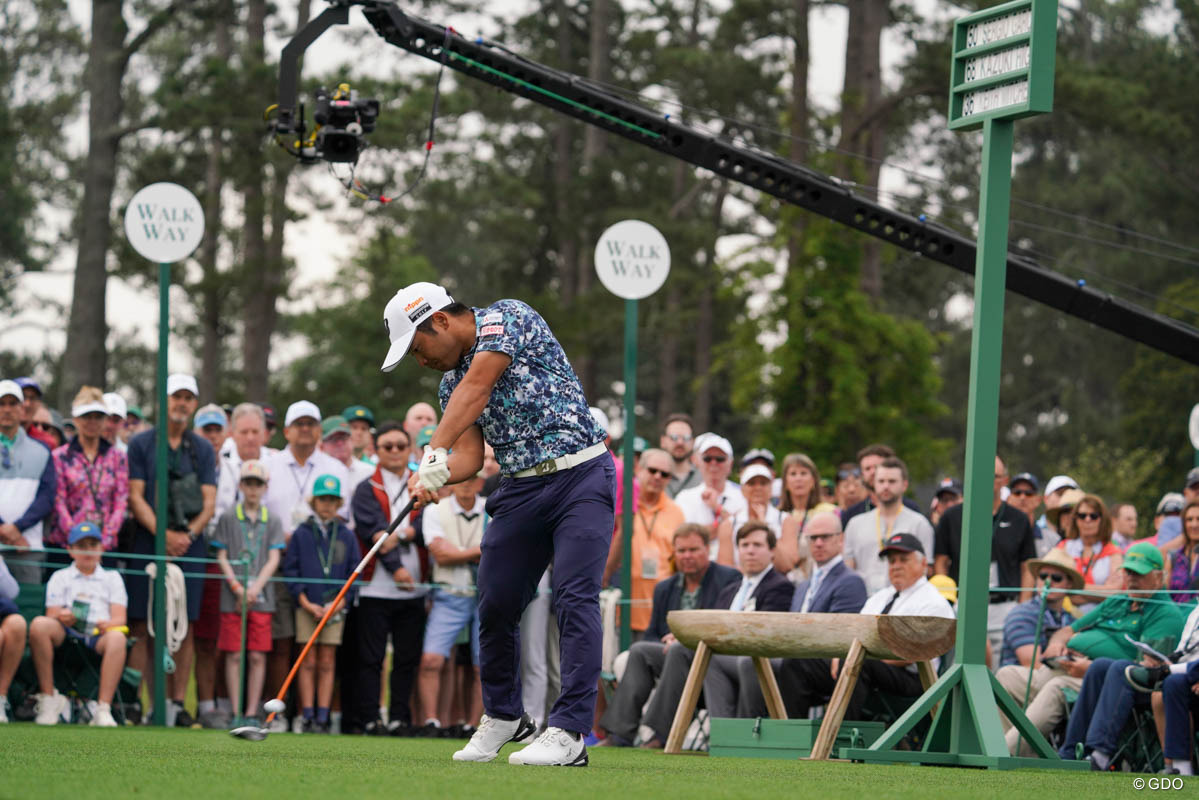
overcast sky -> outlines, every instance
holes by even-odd
[[[0,349],[26,353],[62,350],[65,345],[66,310],[70,303],[75,252],[63,251],[48,273],[29,273],[18,279],[16,294],[18,313],[0,329]],[[310,290],[332,277],[339,265],[354,252],[358,240],[353,231],[335,227],[316,214],[302,221],[287,224],[285,251],[297,263],[296,296],[302,298],[287,309],[298,310],[312,307]],[[822,107],[833,108],[842,83],[846,13],[843,7],[821,6],[812,12],[811,26],[812,60],[809,76],[812,101]],[[118,332],[133,332],[140,340],[153,347],[157,336],[157,304],[155,290],[140,291],[118,278],[108,279],[107,310],[109,325]],[[308,50],[305,63],[320,69],[336,66],[345,56],[332,30]],[[456,15],[431,21],[450,24],[462,32],[482,34],[503,41],[503,32],[474,17]],[[395,59],[363,59],[362,63],[377,63],[385,71],[427,66],[420,60],[380,43],[380,53],[394,54]],[[307,182],[334,199],[344,194],[333,178],[321,173],[308,175]],[[171,371],[191,370],[194,366],[187,350],[173,342],[171,349]],[[903,43],[890,35],[884,40],[883,61],[891,65],[903,56]],[[89,23],[91,3],[86,0],[69,0],[72,13],[84,30]],[[272,371],[297,354],[295,344],[281,343],[272,357]],[[85,146],[82,110],[80,120],[69,132],[79,151]],[[883,183],[894,187],[903,182],[899,173],[885,169]],[[358,11],[351,12],[351,26],[357,29],[369,28]],[[944,15],[951,12],[933,0],[922,0],[917,4],[928,10],[936,7]],[[176,291],[171,302],[185,302],[181,292]],[[312,5],[314,15],[324,7],[319,0]],[[124,204],[126,196],[114,197],[114,206]],[[437,170],[435,155],[430,169]],[[284,0],[280,5],[295,5]],[[341,200],[350,209],[350,201]]]

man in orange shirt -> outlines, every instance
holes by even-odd
[[[631,610],[630,624],[634,641],[638,641],[647,629],[651,620],[653,589],[657,583],[673,574],[674,568],[670,560],[673,549],[672,533],[685,522],[682,509],[667,496],[665,489],[673,473],[673,461],[669,453],[659,449],[648,449],[641,456],[637,477],[641,491],[633,516]],[[604,578],[604,586],[620,566],[623,550],[622,518],[618,513]]]

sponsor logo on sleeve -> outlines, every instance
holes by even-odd
[[[503,316],[502,312],[495,312],[485,315],[482,319],[482,324],[485,325],[501,323],[503,322]]]
[[[503,325],[486,325],[481,328],[480,332],[480,336],[502,335],[504,329]]]

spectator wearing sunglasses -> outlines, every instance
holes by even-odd
[[[1043,557],[1061,541],[1061,537],[1056,531],[1037,519],[1036,513],[1043,500],[1038,479],[1031,472],[1023,472],[1014,476],[1009,484],[1010,492],[1007,503],[1025,513],[1033,528],[1035,549],[1038,557]]]
[[[649,449],[642,455],[637,476],[641,489],[638,508],[633,516],[633,536],[631,544],[631,597],[630,626],[635,641],[640,641],[650,624],[654,589],[658,583],[672,576],[675,571],[671,559],[674,548],[672,535],[684,522],[684,511],[666,495],[666,487],[672,475],[672,457],[662,449]],[[616,527],[605,570],[605,585],[620,566],[623,552],[623,520],[618,514]]]
[[[1085,581],[1075,567],[1073,560],[1062,549],[1054,549],[1044,556],[1029,562],[1029,569],[1036,578],[1035,585],[1038,590],[1033,598],[1014,607],[1005,620],[999,666],[1015,665],[1026,667],[1031,664],[1035,645],[1039,663],[1050,637],[1059,629],[1073,623],[1075,618],[1064,606],[1068,589],[1081,590]],[[1042,615],[1040,590],[1047,582],[1049,586]],[[1038,616],[1042,617],[1040,640],[1035,639]]]
[[[1075,560],[1076,569],[1083,575],[1086,590],[1097,590],[1092,594],[1076,595],[1071,599],[1081,615],[1092,610],[1110,594],[1119,591],[1122,586],[1122,577],[1120,570],[1123,560],[1123,555],[1119,548],[1111,542],[1112,522],[1102,499],[1094,495],[1083,495],[1074,501],[1074,510],[1069,526],[1065,531],[1065,540],[1057,545]],[[1074,499],[1067,493],[1066,500]]]
[[[57,440],[38,420],[39,412],[46,409],[42,401],[43,393],[39,384],[33,377],[20,377],[15,381],[22,394],[21,414],[20,423],[29,437],[43,444],[51,450],[58,446]]]
[[[690,416],[684,413],[673,413],[666,418],[659,444],[661,449],[669,453],[673,463],[671,479],[667,485],[666,492],[671,499],[675,499],[679,493],[700,484],[703,478],[699,469],[692,460],[694,440],[693,433],[693,424]]]
[[[678,493],[673,499],[683,511],[686,521],[708,526],[713,532],[713,543],[716,539],[715,531],[721,520],[745,512],[746,502],[738,484],[728,480],[733,464],[733,448],[726,438],[713,433],[704,433],[695,439],[695,448],[702,480],[699,484]]]

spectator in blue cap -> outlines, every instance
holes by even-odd
[[[69,713],[69,700],[56,690],[53,680],[54,651],[70,636],[101,656],[98,702],[91,721],[94,726],[117,727],[111,712],[111,703],[125,666],[127,625],[126,620],[127,593],[119,573],[99,566],[103,551],[100,527],[90,522],[81,522],[69,531],[68,548],[73,564],[53,574],[46,586],[45,615],[36,617],[29,626],[29,642],[39,688],[36,723],[51,726]]]

